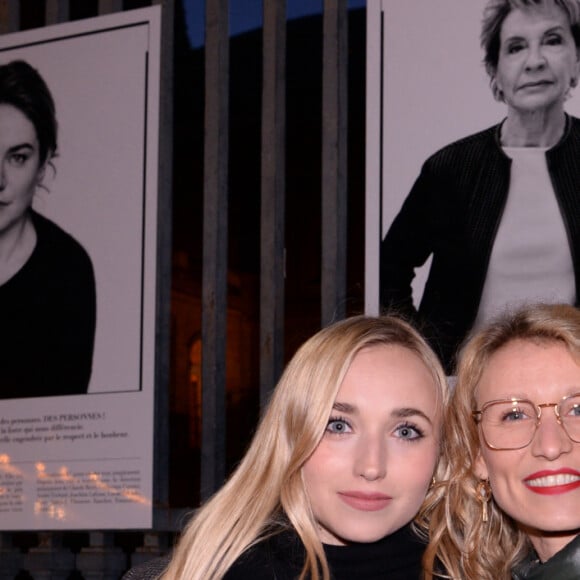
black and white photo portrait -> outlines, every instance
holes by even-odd
[[[0,398],[20,398],[87,393],[91,375],[96,318],[96,294],[94,273],[91,259],[81,244],[54,222],[33,209],[32,204],[37,189],[45,187],[46,174],[56,170],[54,161],[58,154],[58,126],[54,103],[51,93],[39,72],[26,61],[16,60],[0,65],[0,302],[3,306],[0,339]]]
[[[10,34],[0,44],[0,123],[21,122],[10,134],[2,132],[0,199],[0,292],[3,308],[0,348],[0,399],[142,390],[143,341],[150,321],[148,301],[154,300],[156,217],[153,211],[157,184],[151,180],[157,169],[146,162],[157,132],[148,132],[146,80],[149,73],[147,55],[148,32],[146,26],[128,26],[90,32],[79,37],[63,35],[40,42],[10,44]],[[34,39],[33,31],[14,36]]]
[[[159,215],[166,212],[167,197],[161,195],[159,167],[161,71],[161,9],[159,5],[0,35],[0,489],[1,530],[23,530],[147,528],[152,524],[155,397],[158,344],[159,255],[163,255]]]
[[[575,92],[580,74],[580,4],[575,0],[539,0],[531,3],[514,0],[479,0],[475,2],[412,0],[403,4],[386,0],[369,3],[370,10],[380,10],[383,21],[382,83],[370,80],[368,89],[382,91],[382,156],[374,154],[376,168],[369,189],[379,188],[379,242],[366,242],[376,274],[374,296],[380,309],[397,311],[418,323],[452,374],[455,352],[469,332],[508,308],[532,301],[578,303],[580,231],[580,164],[580,122],[575,115],[580,110]]]

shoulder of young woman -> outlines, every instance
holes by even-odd
[[[166,555],[166,556],[155,558],[147,562],[131,568],[122,578],[122,580],[157,580],[167,567],[170,561],[170,555]]]
[[[45,269],[49,269],[53,272],[59,271],[60,274],[74,273],[77,278],[82,274],[89,279],[94,278],[92,261],[88,253],[79,241],[52,220],[32,210],[31,215],[33,224],[37,233],[38,240],[33,259],[43,264]]]
[[[241,555],[226,573],[223,580],[295,580],[300,573],[304,560],[304,548],[298,536],[292,531],[284,531],[261,541]]]

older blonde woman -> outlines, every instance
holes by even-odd
[[[395,318],[360,317],[349,318],[319,332],[302,346],[287,366],[247,453],[227,484],[192,518],[176,548],[163,580],[317,579],[334,580],[382,578],[408,580],[421,577],[421,558],[424,546],[409,526],[422,504],[437,467],[442,413],[447,397],[445,377],[439,361],[421,337],[409,325]]]
[[[468,341],[459,358],[457,382],[445,421],[445,449],[443,462],[448,466],[445,478],[438,486],[435,501],[422,513],[430,522],[431,541],[425,557],[427,567],[436,577],[487,580],[517,579],[556,580],[580,578],[580,312],[570,305],[538,305],[524,308],[493,322]]]

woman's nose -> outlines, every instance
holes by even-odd
[[[528,50],[526,62],[526,70],[543,69],[546,63],[546,60],[541,46],[536,46],[532,45]]]
[[[387,453],[386,448],[386,443],[383,436],[372,435],[367,437],[361,438],[357,447],[355,463],[355,474],[369,481],[373,481],[384,478],[386,474]]]
[[[550,460],[556,459],[562,455],[571,451],[573,443],[567,434],[564,428],[558,421],[553,413],[547,412],[550,409],[545,409],[543,413],[534,438],[532,442],[532,453],[536,456],[544,457]]]

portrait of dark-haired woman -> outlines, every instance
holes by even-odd
[[[46,83],[35,68],[23,61],[13,61],[0,66],[0,397],[4,399],[80,394],[87,392],[91,375],[96,319],[96,300],[95,279],[91,259],[80,243],[56,224],[33,209],[32,205],[38,188],[46,188],[44,181],[47,172],[56,171],[53,160],[57,154],[57,122],[54,101]]]

